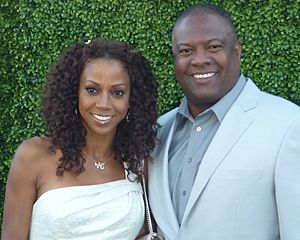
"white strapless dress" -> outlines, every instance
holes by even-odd
[[[29,240],[133,240],[139,232],[144,222],[144,212],[143,191],[140,183],[134,182],[125,179],[107,183],[92,185],[65,187],[51,190],[43,194],[34,204],[32,214]]]

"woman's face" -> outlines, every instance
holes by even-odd
[[[102,58],[98,58],[92,60],[87,63],[80,79],[79,94],[79,112],[88,135],[103,136],[114,136],[115,135],[118,124],[125,118],[129,108],[130,86],[130,78],[128,72],[120,61],[112,59]]]

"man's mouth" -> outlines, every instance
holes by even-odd
[[[216,72],[209,72],[207,73],[197,73],[192,75],[194,78],[199,79],[209,78],[215,76],[216,74]]]

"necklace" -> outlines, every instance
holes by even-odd
[[[98,169],[100,170],[104,170],[105,168],[105,164],[106,164],[111,160],[113,159],[114,153],[114,151],[111,155],[106,162],[103,162],[97,161],[92,157],[88,155],[85,151],[82,151],[83,155],[88,159],[94,162],[94,166]]]

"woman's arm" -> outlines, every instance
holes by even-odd
[[[33,158],[33,151],[38,146],[33,146],[33,141],[27,140],[20,145],[17,150],[10,169],[8,176],[4,206],[3,221],[1,239],[4,240],[27,240],[29,235],[30,221],[33,204],[36,196],[36,174]]]

